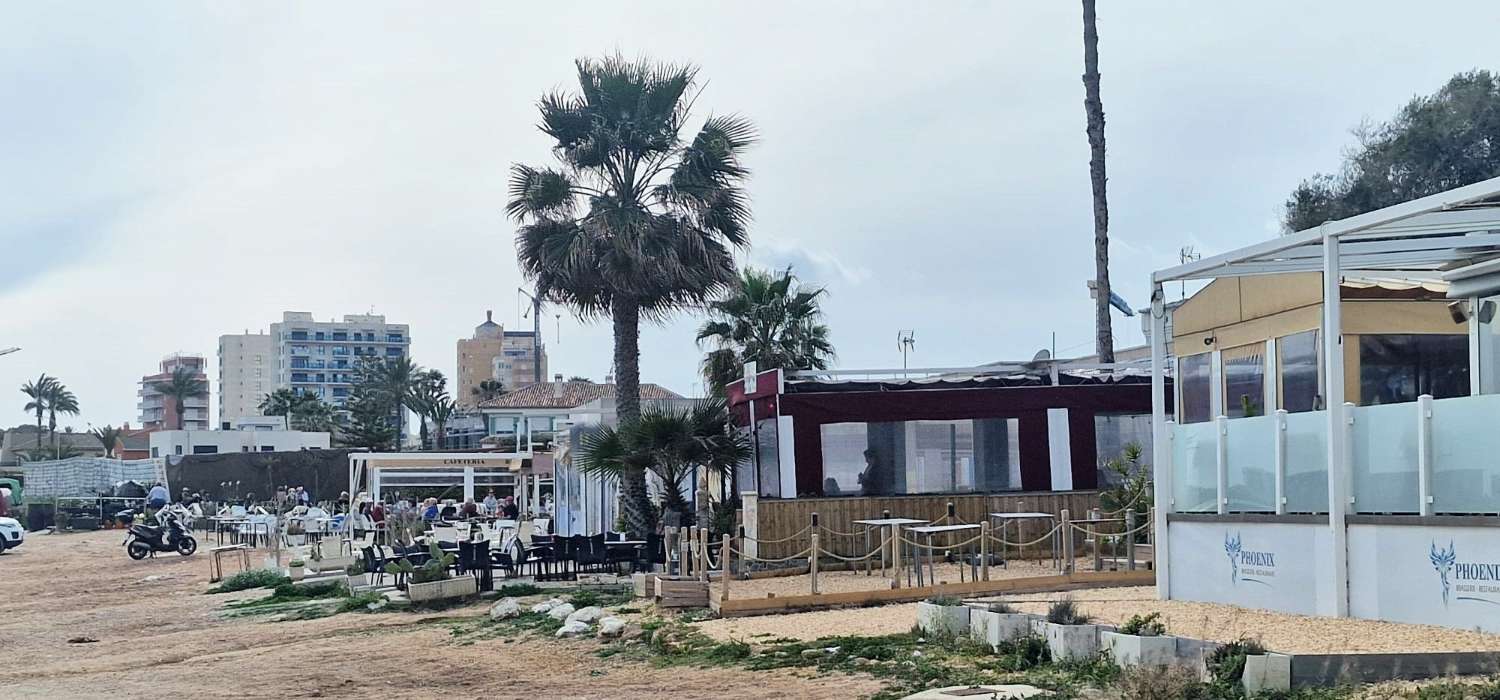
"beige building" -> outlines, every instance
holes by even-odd
[[[511,391],[536,383],[539,377],[546,377],[547,363],[545,348],[537,346],[535,334],[531,331],[505,331],[502,325],[493,322],[492,311],[486,311],[486,321],[476,326],[472,338],[458,340],[456,345],[457,365],[457,383],[455,397],[461,407],[474,408],[480,399],[476,391],[482,381],[496,379],[500,381],[504,391]]]
[[[239,419],[260,415],[259,405],[263,398],[276,388],[275,351],[272,336],[264,332],[220,336],[218,347],[218,379],[219,385],[217,422],[222,427]]]
[[[180,412],[174,399],[164,395],[155,388],[159,384],[169,381],[178,367],[188,370],[194,378],[207,383],[206,360],[203,356],[177,353],[166,357],[159,363],[159,372],[141,377],[137,391],[139,418],[144,428],[155,430],[170,429],[205,430],[210,429],[210,397],[188,398]]]

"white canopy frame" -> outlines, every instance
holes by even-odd
[[[1466,282],[1465,298],[1486,287],[1473,281],[1489,274],[1500,275],[1500,177],[1484,181],[1381,209],[1153,273],[1151,277],[1151,322],[1154,492],[1156,505],[1156,560],[1158,597],[1171,598],[1168,517],[1171,507],[1172,482],[1169,427],[1166,412],[1166,314],[1163,284],[1176,281],[1301,272],[1323,272],[1322,338],[1327,338],[1321,360],[1326,385],[1329,524],[1333,540],[1329,558],[1334,564],[1329,608],[1320,613],[1340,617],[1349,616],[1347,557],[1335,555],[1345,551],[1350,489],[1344,421],[1346,414],[1341,324],[1340,283],[1345,275],[1422,280],[1441,279]],[[1499,275],[1490,286],[1500,288]]]
[[[465,499],[474,497],[476,468],[505,468],[521,474],[522,460],[533,457],[532,453],[450,453],[420,452],[374,453],[349,453],[349,493],[353,499],[362,490],[358,487],[368,479],[368,491],[372,499],[380,499],[380,473],[385,470],[420,470],[424,472],[457,472],[462,475],[463,495]]]

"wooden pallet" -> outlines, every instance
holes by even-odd
[[[687,579],[675,577],[658,576],[656,580],[656,603],[659,608],[682,608],[709,607],[709,584],[694,578]]]

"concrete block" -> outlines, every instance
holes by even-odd
[[[1083,660],[1095,656],[1099,651],[1099,630],[1097,625],[1061,625],[1043,621],[1043,625],[1045,638],[1052,656],[1056,660]]]
[[[1116,664],[1122,667],[1180,665],[1176,650],[1176,638],[1164,635],[1158,636],[1141,636],[1122,634],[1110,631],[1100,631],[1100,646],[1107,651]]]
[[[928,634],[962,637],[970,634],[970,608],[962,605],[952,606],[935,605],[924,601],[917,604],[917,625],[922,632]]]
[[[1242,681],[1246,694],[1250,696],[1267,691],[1289,691],[1291,686],[1291,657],[1283,654],[1268,653],[1263,655],[1247,655]]]

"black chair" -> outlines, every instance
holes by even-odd
[[[608,559],[604,534],[600,534],[587,537],[580,535],[575,535],[569,538],[573,551],[573,559],[576,571],[581,572],[600,572],[607,564]]]
[[[638,547],[635,551],[633,566],[635,572],[651,572],[655,565],[664,565],[666,561],[663,536],[657,533],[651,533],[646,536],[645,545]]]
[[[571,580],[577,576],[572,567],[575,547],[573,542],[570,538],[557,536],[552,538],[550,547],[546,554],[546,580]]]
[[[383,570],[384,562],[384,555],[378,551],[378,545],[371,545],[361,549],[361,556],[364,568],[371,575],[371,581],[377,585],[379,585],[385,575]]]
[[[475,542],[460,542],[457,564],[459,574],[473,574],[478,581],[478,587],[480,591],[493,591],[493,584],[492,563],[489,551],[489,542],[482,540]]]

